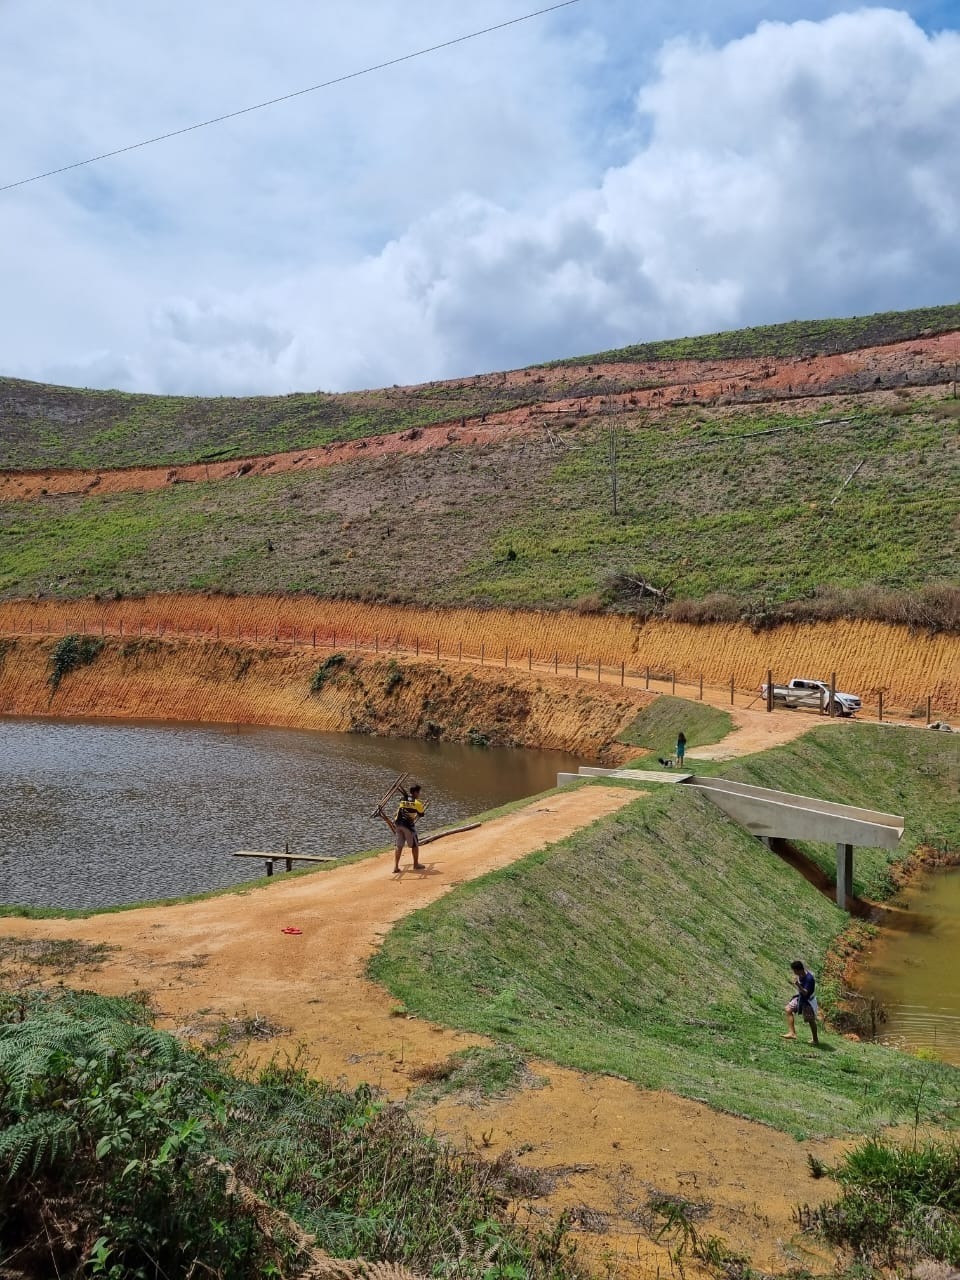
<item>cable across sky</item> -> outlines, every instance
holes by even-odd
[[[177,129],[145,139],[0,186],[0,193],[161,142],[335,86],[510,27],[579,3],[581,0],[559,0],[559,2],[526,14],[370,66],[344,75]]]

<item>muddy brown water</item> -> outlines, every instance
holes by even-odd
[[[581,761],[561,752],[480,748],[462,745],[273,729],[12,719],[0,720],[0,904],[87,909],[179,896],[225,887],[265,873],[259,860],[232,858],[234,849],[281,850],[332,856],[383,846],[390,838],[385,825],[369,814],[398,773],[410,773],[422,782],[429,810],[422,824],[424,834],[498,805],[552,788],[558,771],[574,770]]]
[[[879,1000],[887,1014],[879,1033],[881,1039],[896,1042],[911,1050],[931,1050],[944,1060],[960,1065],[960,868],[933,873],[904,893],[894,927],[885,927],[870,960],[861,974],[860,991]]]

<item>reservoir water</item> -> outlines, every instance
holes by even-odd
[[[882,1039],[902,1044],[909,1049],[930,1049],[944,1060],[960,1065],[960,869],[934,872],[904,894],[896,928],[884,928],[871,959],[861,972],[859,986],[865,995],[877,997],[888,1014],[880,1033]]]
[[[552,788],[558,771],[574,770],[581,761],[561,752],[501,749],[277,729],[0,719],[0,904],[87,909],[207,891],[263,875],[263,863],[230,856],[238,849],[283,850],[333,856],[385,845],[392,837],[371,811],[397,775],[407,771],[422,783],[429,810],[421,825],[425,834],[495,806]]]

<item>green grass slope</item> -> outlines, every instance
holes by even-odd
[[[716,591],[772,601],[800,598],[821,586],[911,588],[955,576],[960,559],[960,437],[945,400],[898,411],[851,409],[852,421],[824,423],[819,417],[770,417],[757,410],[718,422],[693,411],[678,412],[652,429],[642,415],[617,415],[620,448],[618,512],[611,511],[608,419],[588,420],[566,432],[569,448],[558,451],[548,440],[514,440],[478,448],[452,446],[420,457],[398,456],[315,471],[173,487],[152,493],[61,497],[0,504],[0,594],[10,596],[211,588],[241,592],[279,591],[443,604],[568,605],[592,596],[601,606],[607,577],[623,569],[672,586],[676,597],[698,599]]]
[[[960,305],[858,318],[803,322],[641,345],[555,363],[567,373],[548,382],[533,368],[510,380],[504,372],[414,386],[334,394],[319,391],[260,397],[196,397],[133,394],[116,391],[51,386],[0,377],[0,468],[80,467],[97,468],[225,459],[305,448],[488,414],[553,400],[609,395],[635,389],[635,381],[608,368],[598,373],[591,366],[600,362],[611,365],[640,361],[830,353],[960,328]],[[870,390],[874,376],[857,379],[850,375],[835,390]],[[659,384],[655,376],[646,385]]]
[[[754,356],[788,356],[850,351],[868,346],[881,345],[960,328],[960,304],[897,312],[877,313],[869,316],[800,321],[663,341],[638,344],[564,362],[568,363],[638,361],[666,359],[712,359]]]
[[[685,734],[688,752],[700,746],[716,743],[728,735],[734,728],[733,720],[728,713],[705,704],[663,694],[642,710],[634,720],[619,736],[618,741],[652,751],[673,755],[678,734],[681,730]]]
[[[817,967],[846,918],[833,903],[695,792],[671,786],[639,798],[620,813],[516,865],[463,887],[396,926],[370,968],[412,1010],[435,1020],[489,1035],[576,1068],[615,1073],[649,1088],[665,1088],[803,1136],[854,1128],[908,1112],[922,1084],[924,1114],[947,1122],[960,1118],[960,1071],[828,1034],[824,1049],[782,1042],[781,1008],[791,994],[789,962],[798,955]],[[949,836],[955,834],[950,765],[939,764],[932,744],[913,759],[910,746],[892,737],[886,749],[902,770],[911,813]],[[874,744],[857,729],[845,736],[862,742],[842,759],[849,789],[860,771],[862,804],[890,795],[882,785],[876,797],[862,765]],[[816,773],[817,752],[803,746],[792,777]],[[843,796],[844,788],[832,787],[822,794]],[[762,770],[764,755],[751,762]]]

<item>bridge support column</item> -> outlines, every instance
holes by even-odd
[[[847,903],[847,898],[853,894],[853,845],[845,843],[836,843],[836,889],[838,906],[845,910]]]

